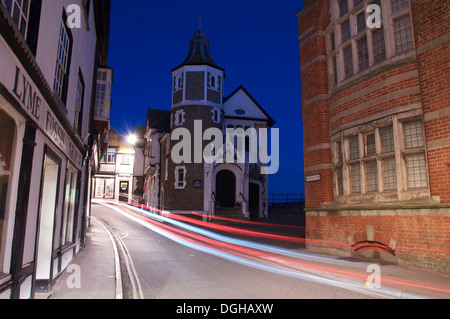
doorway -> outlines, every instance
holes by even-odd
[[[217,174],[216,179],[216,204],[222,207],[234,207],[236,202],[236,179],[234,173],[228,170],[222,170]]]
[[[120,181],[119,194],[119,201],[127,202],[128,204],[129,198],[129,182],[127,181]]]
[[[252,219],[256,219],[260,217],[260,192],[259,185],[255,183],[250,183],[249,186],[249,206],[250,218]]]
[[[53,245],[54,226],[57,204],[60,164],[54,157],[47,154],[45,156],[43,170],[41,196],[41,204],[38,236],[36,266],[36,276],[37,290],[40,292],[48,292],[50,289],[52,273]]]

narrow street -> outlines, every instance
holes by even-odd
[[[145,299],[209,299],[213,298],[226,299],[250,299],[331,298],[363,298],[368,296],[344,289],[293,278],[276,274],[240,264],[229,260],[185,246],[151,230],[110,208],[98,205],[93,207],[93,216],[97,219],[108,225],[121,236],[129,251],[139,277]]]
[[[204,227],[195,228],[191,225],[173,220],[165,219],[163,223],[135,214],[140,210],[125,206],[103,203],[93,205],[92,222],[102,224],[121,239],[117,247],[123,246],[129,257],[125,262],[123,255],[119,253],[121,260],[123,292],[123,298],[148,299],[309,299],[313,298],[328,299],[401,298],[427,297],[424,293],[436,297],[448,297],[450,290],[449,280],[441,282],[438,276],[434,282],[420,283],[416,273],[408,273],[409,270],[387,265],[382,265],[382,288],[373,290],[364,286],[365,282],[371,273],[367,273],[368,262],[355,262],[297,251],[224,236],[208,230]],[[384,276],[386,268],[390,274]],[[133,275],[128,276],[126,269]],[[411,281],[408,276],[416,279]],[[397,272],[397,277],[391,277]]]

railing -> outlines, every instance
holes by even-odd
[[[305,195],[303,194],[269,194],[268,198],[269,202],[269,206],[275,206],[289,204],[303,204],[305,201]]]

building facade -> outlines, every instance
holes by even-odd
[[[128,137],[121,134],[112,127],[108,134],[108,147],[105,154],[102,158],[100,164],[100,168],[94,178],[93,185],[93,191],[92,196],[96,198],[111,199],[115,201],[121,201],[130,204],[132,203],[134,191],[136,190],[137,184],[135,173],[139,171],[135,164],[136,151],[134,143],[130,141]],[[141,160],[142,170],[143,168],[143,161]]]
[[[224,94],[225,71],[214,62],[209,51],[209,42],[205,36],[204,30],[196,30],[187,56],[183,63],[172,70],[172,106],[170,111],[148,110],[145,136],[147,143],[145,154],[145,180],[144,205],[177,213],[189,213],[193,211],[210,215],[224,215],[240,218],[253,218],[268,217],[268,177],[260,173],[261,165],[256,161],[249,161],[249,137],[245,134],[249,128],[256,132],[260,129],[269,129],[274,123],[273,119],[268,115],[242,85],[226,98]],[[227,129],[232,129],[236,140],[246,142],[247,148],[241,155],[246,159],[241,161],[203,161],[204,152],[214,137],[207,135],[211,128],[222,133],[219,143],[221,147],[210,151],[215,154],[220,151],[238,153],[236,148],[225,140]],[[189,135],[188,139],[191,143],[181,151],[178,143],[182,138],[179,133]],[[174,153],[183,157],[182,161],[172,159]]]
[[[78,1],[74,11],[68,10],[72,1],[14,1],[0,0],[0,155],[2,167],[0,171],[0,298],[33,298],[36,293],[49,293],[54,280],[65,268],[83,246],[86,229],[86,212],[89,207],[90,167],[96,168],[94,153],[100,158],[102,139],[101,134],[93,130],[93,99],[95,95],[95,79],[98,66],[107,63],[107,45],[109,33],[110,1]],[[74,12],[75,25],[67,22]]]
[[[448,270],[450,263],[450,242],[448,236],[450,224],[450,107],[448,101],[449,92],[450,42],[450,5],[449,1],[399,0],[332,0],[328,1],[305,1],[305,7],[298,15],[301,64],[306,185],[307,241],[309,249],[348,255],[383,258],[397,263]]]

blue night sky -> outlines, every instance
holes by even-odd
[[[301,107],[300,65],[297,14],[303,7],[303,0],[284,0],[278,1],[256,0],[229,0],[225,1],[203,0],[153,0],[124,2],[113,0],[112,4],[109,66],[114,69],[114,81],[112,89],[113,107],[111,113],[111,125],[122,134],[133,132],[136,125],[145,125],[147,108],[170,110],[171,102],[171,69],[182,63],[188,53],[189,43],[198,27],[198,17],[202,16],[202,28],[210,42],[210,51],[215,63],[226,70],[225,89],[226,97],[242,84],[262,107],[277,121],[274,127],[280,129],[280,168],[277,174],[269,176],[269,192],[279,194],[298,194],[304,192],[303,149]]]

